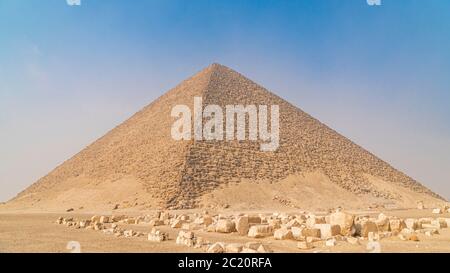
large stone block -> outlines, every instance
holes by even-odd
[[[368,237],[369,232],[373,232],[376,233],[378,232],[378,228],[376,224],[372,221],[367,219],[362,219],[362,220],[355,224],[356,232],[356,234],[362,237]]]
[[[325,217],[323,217],[311,215],[306,221],[306,226],[310,228],[314,227],[317,224],[326,224],[326,222]]]
[[[320,231],[320,237],[323,239],[327,239],[334,236],[339,235],[341,232],[340,227],[339,225],[323,224],[317,224],[316,223],[315,228],[318,228]]]
[[[293,239],[293,235],[291,231],[292,230],[290,230],[286,228],[282,228],[275,230],[274,234],[274,238],[278,240],[282,240]]]
[[[395,232],[396,233],[400,232],[406,227],[405,223],[402,219],[396,218],[391,218],[389,221],[389,227],[391,232]]]
[[[388,232],[389,230],[389,219],[385,214],[381,213],[380,213],[378,217],[375,221],[375,223],[377,226],[379,232]]]
[[[273,235],[273,230],[271,226],[267,225],[253,225],[255,226],[251,226],[248,233],[248,236],[254,238],[261,238],[271,236]]]
[[[236,231],[234,222],[228,219],[222,219],[218,221],[216,227],[216,232],[225,233],[230,233]]]
[[[354,216],[350,214],[343,212],[339,211],[334,213],[330,215],[330,224],[333,225],[339,225],[340,229],[342,235],[347,236],[353,236],[355,233],[354,220]]]
[[[302,231],[302,235],[306,237],[312,237],[321,238],[321,230],[318,228],[304,228]]]
[[[417,230],[421,228],[421,221],[420,223],[417,219],[409,218],[404,220],[406,228],[412,230]]]
[[[241,217],[237,217],[237,218],[235,221],[235,226],[237,231],[239,235],[247,235],[249,230],[249,221],[248,216],[239,216]]]
[[[294,238],[295,239],[299,240],[300,239],[304,236],[302,233],[304,228],[300,227],[292,227],[291,230],[292,234]]]

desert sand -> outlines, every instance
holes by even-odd
[[[2,211],[0,215],[0,252],[71,252],[66,248],[69,241],[76,241],[80,243],[81,252],[172,252],[206,252],[205,248],[190,247],[176,243],[177,236],[182,228],[172,228],[167,225],[156,227],[162,231],[168,233],[169,239],[162,242],[155,242],[147,240],[147,235],[152,229],[151,223],[144,222],[137,224],[118,223],[119,228],[144,233],[139,237],[117,237],[111,234],[107,234],[99,230],[90,230],[82,228],[69,227],[55,223],[56,219],[61,216],[65,218],[90,219],[94,214],[68,213],[29,213],[7,212]],[[226,244],[245,244],[251,242],[261,243],[273,252],[278,253],[292,252],[297,253],[313,252],[317,253],[324,252],[338,253],[343,252],[371,252],[367,248],[369,238],[360,238],[359,243],[355,245],[341,239],[337,240],[335,246],[326,246],[326,240],[319,240],[312,243],[312,249],[303,250],[298,248],[299,239],[276,240],[273,236],[262,238],[251,238],[241,235],[236,232],[228,233],[208,232],[203,228],[193,230],[196,236],[200,236],[211,244],[218,242],[222,242]],[[387,237],[378,240],[381,252],[450,252],[450,228],[440,228],[438,233],[430,236],[418,231],[417,236],[419,241],[403,240],[396,236]],[[450,218],[450,213],[440,214],[441,215],[432,214],[430,209],[419,210],[415,209],[401,210],[383,210],[383,213],[389,217],[410,218]],[[237,212],[226,209],[221,211],[222,215],[234,215],[241,213],[256,215],[261,214],[269,215],[273,212],[263,211],[243,211]],[[381,210],[369,209],[365,211],[350,211],[356,215],[366,215],[375,218]],[[185,210],[181,211],[170,211],[171,214],[185,215],[202,214],[200,210]],[[143,215],[143,212],[133,212],[125,212],[129,217]],[[299,210],[292,209],[286,210],[285,214],[297,214]],[[325,215],[325,212],[318,212],[317,215]]]

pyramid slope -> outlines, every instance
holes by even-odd
[[[330,196],[323,200],[344,198],[344,192],[350,193],[361,202],[354,203],[362,206],[368,197],[409,206],[419,197],[430,201],[439,201],[440,197],[416,181],[397,170],[304,112],[231,69],[217,64],[213,64],[168,92],[44,177],[17,196],[12,202],[26,206],[45,207],[62,203],[82,206],[88,203],[95,207],[123,201],[124,198],[133,205],[145,207],[190,208],[203,204],[214,193],[231,186],[239,190],[240,182],[257,181],[261,188],[296,176],[314,173],[322,173],[328,181],[323,187],[338,187],[342,192],[341,196]],[[202,96],[204,104],[228,105],[251,104],[280,105],[280,146],[276,152],[261,152],[257,141],[174,141],[169,134],[174,119],[169,115],[173,105],[184,104],[193,107],[193,96]],[[84,188],[83,193],[95,191],[97,194],[81,194],[78,188]],[[263,196],[260,201],[262,207],[268,196]],[[124,194],[111,194],[111,188]],[[294,181],[291,187],[302,186]],[[296,200],[295,194],[291,199]]]

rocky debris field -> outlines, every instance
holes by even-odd
[[[450,212],[450,207],[446,205],[432,209],[425,209],[419,202],[419,209],[428,210],[433,217],[405,218],[394,216],[388,216],[384,213],[379,213],[375,215],[353,214],[339,209],[324,215],[317,215],[313,213],[304,211],[292,212],[278,212],[247,214],[242,213],[214,214],[207,211],[182,213],[174,211],[158,211],[139,216],[115,215],[95,215],[88,219],[78,219],[71,217],[58,217],[55,224],[64,225],[70,228],[92,230],[116,237],[132,238],[146,237],[148,241],[160,243],[166,242],[211,253],[266,253],[273,252],[271,247],[272,243],[266,243],[266,238],[276,242],[289,241],[296,242],[298,250],[313,250],[318,247],[332,248],[340,244],[357,245],[375,243],[390,238],[396,238],[401,241],[408,241],[419,242],[423,236],[430,237],[439,236],[441,231],[450,227],[450,217],[443,217]],[[198,234],[230,234],[230,240],[213,241]],[[172,238],[168,233],[178,234]],[[241,241],[236,243],[236,237]]]

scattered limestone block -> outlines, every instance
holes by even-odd
[[[73,218],[71,217],[69,218],[63,218],[63,224],[67,223],[68,222],[72,222],[73,220]]]
[[[207,253],[224,253],[225,251],[225,244],[220,242],[218,242],[213,244],[207,249]]]
[[[325,245],[329,247],[335,246],[337,242],[336,243],[336,239],[332,238],[327,240],[326,239]]]
[[[376,224],[372,221],[367,219],[363,219],[355,225],[356,229],[356,234],[362,237],[368,237],[369,232],[378,232],[378,228]]]
[[[304,228],[302,231],[302,235],[306,237],[312,237],[321,238],[321,230],[318,228]]]
[[[405,223],[402,219],[396,218],[391,218],[389,221],[389,227],[391,232],[399,232],[406,227]]]
[[[339,225],[340,227],[341,234],[345,236],[353,236],[355,232],[354,221],[354,216],[350,214],[340,211],[334,213],[330,215],[330,224],[333,225]]]
[[[324,239],[328,239],[329,238],[340,234],[340,227],[339,225],[323,224],[317,224],[316,223],[315,228],[318,228],[320,231],[320,238]]]
[[[267,225],[253,225],[255,226],[251,226],[248,233],[248,236],[254,238],[261,238],[271,236],[273,235],[273,230],[271,226]]]
[[[434,220],[430,223],[433,225],[434,225],[439,228],[446,228],[448,227],[446,218],[438,218]]]
[[[351,244],[354,245],[359,245],[360,243],[358,238],[354,237],[346,237],[346,241]]]
[[[136,220],[132,218],[130,218],[122,220],[123,223],[128,224],[136,224]]]
[[[135,219],[135,223],[138,224],[145,222],[146,222],[145,219],[145,217],[144,216],[140,216]]]
[[[378,217],[375,221],[375,223],[377,226],[379,232],[385,232],[389,231],[389,219],[385,214],[381,213],[380,213]]]
[[[151,232],[148,235],[148,239],[149,241],[160,242],[168,240],[169,236],[168,233],[163,232],[154,228],[153,228]]]
[[[421,224],[417,219],[409,218],[404,220],[406,228],[412,230],[416,230],[421,228]]]
[[[83,220],[79,222],[79,227],[81,228],[85,228],[90,225],[91,221],[89,220]]]
[[[164,221],[162,220],[156,219],[152,219],[151,221],[150,219],[149,225],[152,226],[160,226],[164,225]]]
[[[435,214],[442,214],[442,210],[440,208],[436,208],[432,210],[432,213]]]
[[[267,221],[268,223],[274,230],[280,228],[282,223],[280,219],[268,219]]]
[[[292,230],[290,230],[286,228],[282,228],[275,230],[274,234],[274,238],[278,240],[284,240],[293,239],[293,235],[291,231]]]
[[[243,249],[243,245],[239,243],[232,243],[230,244],[226,244],[225,247],[225,252],[228,253],[240,253]]]
[[[260,247],[261,243],[255,242],[248,242],[245,244],[245,248],[247,248],[255,250],[255,251]]]
[[[312,249],[313,247],[313,245],[312,244],[305,241],[301,241],[303,242],[298,242],[297,244],[297,248],[304,250]]]
[[[105,234],[111,235],[114,234],[114,229],[112,228],[106,228],[108,229],[104,229],[101,231]]]
[[[415,232],[413,229],[404,228],[401,232],[403,234],[408,235]]]
[[[185,221],[180,219],[176,219],[172,222],[171,227],[172,228],[181,228],[182,226],[185,222]]]
[[[205,244],[209,245],[209,243],[201,237],[196,237],[195,239],[195,243],[194,248],[200,248],[204,246]],[[205,250],[207,250],[206,248]]]
[[[239,216],[235,221],[235,225],[236,229],[240,236],[241,235],[247,235],[249,230],[249,220],[248,216]]]
[[[95,215],[91,217],[91,222],[100,222],[100,220],[101,216],[97,215]]]
[[[298,240],[302,238],[303,236],[302,231],[303,233],[303,228],[301,227],[292,227],[291,230],[293,237]]]
[[[322,217],[311,215],[306,221],[306,226],[310,228],[314,227],[317,224],[326,224],[326,221],[324,217]]]
[[[445,219],[444,220],[446,223],[447,227],[450,227],[450,218],[443,218],[441,219]]]
[[[217,227],[213,224],[212,224],[208,226],[207,227],[207,232],[215,232],[216,228]]]
[[[203,215],[205,216],[197,217],[194,221],[194,223],[200,225],[208,226],[212,224],[213,222],[213,221],[212,217],[208,215]]]
[[[230,233],[236,231],[235,227],[235,223],[233,221],[226,219],[222,219],[218,221],[216,227],[216,232],[223,233]]]
[[[170,214],[167,212],[161,212],[159,218],[161,221],[169,220],[170,218]]]
[[[59,217],[56,221],[57,224],[62,224],[63,220],[63,217]]]
[[[193,232],[189,231],[185,231],[181,230],[178,235],[176,239],[176,244],[180,244],[185,245],[189,247],[192,247],[196,245],[196,240],[195,235]]]
[[[181,216],[180,214],[177,218],[183,221],[189,221],[190,219],[189,215],[183,214]]]
[[[429,236],[438,235],[439,233],[440,232],[436,229],[432,229],[430,230],[425,230],[424,234],[427,236]]]
[[[109,223],[109,217],[107,216],[100,216],[99,221],[100,223],[104,224],[105,223]]]
[[[260,253],[270,253],[274,252],[267,246],[262,244],[258,247],[257,252]]]
[[[117,222],[124,220],[127,217],[124,215],[113,215],[110,220],[114,223]]]
[[[136,233],[132,230],[125,230],[123,233],[124,236],[127,237],[133,237],[135,234]]]
[[[98,230],[96,231],[101,230],[103,229],[103,228],[102,224],[97,222],[93,225],[94,230]]]
[[[301,227],[304,222],[304,220],[299,219],[295,218],[297,219],[293,219],[286,223],[285,226],[288,228],[297,227]]]
[[[431,222],[435,219],[433,218],[427,217],[429,218],[421,218],[417,221],[421,224],[431,224]]]
[[[203,218],[203,225],[207,226],[213,223],[213,219],[212,217],[208,215],[204,215]]]

